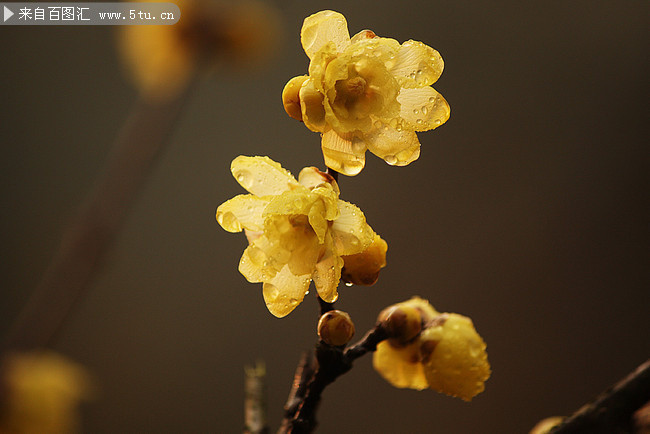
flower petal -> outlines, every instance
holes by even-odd
[[[403,43],[397,52],[391,72],[398,78],[403,87],[413,88],[427,86],[431,85],[438,80],[443,71],[444,63],[440,55],[437,51],[421,42],[410,40]]]
[[[290,271],[295,275],[311,275],[320,256],[323,249],[314,233],[310,231],[304,231],[304,228],[294,228],[293,233],[295,241],[291,251],[291,256],[288,263]],[[288,248],[287,238],[281,240]]]
[[[395,387],[402,388],[409,388],[419,390],[427,389],[429,387],[419,355],[419,342],[417,341],[411,344],[401,348],[394,347],[389,341],[382,341],[377,345],[377,349],[373,355],[373,367],[382,377]]]
[[[301,107],[301,101],[299,95],[299,93],[303,85],[309,78],[307,75],[293,77],[285,86],[282,92],[282,99],[285,112],[291,117],[300,121],[302,120]]]
[[[340,256],[336,253],[333,243],[332,236],[328,233],[325,243],[326,247],[323,256],[317,263],[312,277],[319,295],[325,302],[332,303],[336,301],[338,297],[338,293],[337,289],[341,276],[343,261]]]
[[[276,273],[284,267],[291,257],[291,252],[278,243],[271,243],[266,236],[262,236],[255,239],[245,250],[240,260],[239,267],[239,271],[249,282],[253,283],[267,281],[274,277]]]
[[[266,206],[270,203],[270,198],[261,198],[250,194],[246,195],[242,194],[235,197],[225,202],[218,207],[216,213],[216,219],[221,226],[228,232],[239,232],[244,228],[253,231],[259,231],[263,229],[263,220],[262,215]]]
[[[344,16],[337,12],[329,10],[324,10],[305,18],[301,31],[301,43],[306,53],[310,59],[327,43],[331,41],[335,44],[338,52],[342,52],[350,43],[350,39],[346,20]]]
[[[302,185],[298,184],[298,186],[291,190],[285,192],[272,198],[264,211],[263,215],[266,219],[267,216],[276,215],[288,216],[293,215],[308,215],[309,211],[313,204],[318,198]]]
[[[358,175],[365,165],[365,155],[366,145],[355,135],[350,133],[341,135],[330,129],[322,135],[322,148],[325,164],[330,168],[340,173],[350,176]]]
[[[231,172],[239,184],[248,191],[253,194],[260,197],[270,195],[278,195],[286,191],[295,186],[299,185],[294,177],[278,163],[267,157],[255,156],[257,157],[239,156],[231,162]]]
[[[323,132],[326,123],[325,118],[325,108],[323,104],[324,98],[323,94],[318,91],[314,86],[314,81],[310,79],[304,82],[300,88],[299,95],[301,115],[301,119],[310,130],[316,132]]]
[[[352,255],[343,256],[344,263],[344,267],[342,271],[342,277],[344,281],[353,284],[368,286],[373,285],[378,279],[381,268],[386,267],[386,260],[387,244],[379,235],[375,234],[375,238],[370,246],[362,252]]]
[[[281,318],[292,312],[303,300],[310,283],[310,275],[294,275],[290,270],[288,264],[279,271],[274,278],[263,284],[263,296],[267,307],[271,314],[279,318]]]
[[[401,106],[400,117],[406,121],[405,128],[415,131],[425,131],[433,129],[441,125],[449,119],[450,113],[450,108],[443,96],[430,86],[414,89],[402,88],[397,98]]]
[[[320,185],[326,183],[330,184],[337,195],[340,194],[338,184],[330,174],[321,171],[315,167],[306,167],[301,170],[298,179],[300,184],[311,190]]]
[[[372,242],[374,238],[374,232],[367,223],[363,212],[356,206],[345,201],[339,200],[339,204],[340,216],[333,223],[331,227],[335,248],[339,255],[349,255],[359,253],[365,250]]]
[[[461,315],[453,314],[442,314],[447,317],[443,324],[430,327],[423,331],[420,338],[424,370],[429,386],[433,389],[446,394],[459,397],[468,402],[476,395],[484,390],[484,383],[491,374],[486,352],[486,344],[476,331],[470,319]]]
[[[417,296],[415,296],[410,299],[406,301],[399,303],[393,306],[401,306],[413,308],[418,310],[421,314],[423,323],[428,323],[436,317],[440,316],[440,314],[428,301]]]
[[[370,151],[374,154],[385,160],[389,165],[404,166],[418,159],[420,154],[420,144],[415,132],[404,129],[398,130],[387,125],[377,128],[363,136]]]

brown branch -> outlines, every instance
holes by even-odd
[[[293,420],[300,406],[304,399],[307,389],[307,384],[313,377],[315,369],[313,356],[311,351],[303,353],[295,373],[294,378],[288,399],[284,407],[285,413],[281,426],[278,431],[278,434],[281,434],[290,432]]]
[[[584,406],[573,415],[551,430],[550,433],[557,434],[590,433],[595,434],[611,434],[632,432],[633,416],[635,412],[650,400],[650,359],[640,366],[636,370],[602,394],[593,402]]]
[[[77,303],[83,296],[100,270],[107,254],[123,225],[127,212],[150,172],[155,161],[169,139],[192,87],[189,85],[175,97],[165,102],[153,103],[139,99],[114,143],[104,170],[97,180],[93,189],[62,237],[61,243],[53,259],[23,310],[17,317],[4,342],[2,350],[31,348],[45,346],[52,341]]]
[[[353,361],[371,351],[375,351],[378,343],[387,338],[385,330],[378,325],[368,332],[359,342],[346,350],[342,347],[336,347],[328,345],[321,340],[316,347],[316,354],[317,368],[307,385],[305,396],[299,404],[296,414],[288,424],[284,424],[279,433],[296,434],[305,434],[313,432],[317,425],[316,414],[324,389],[342,375],[351,370]]]

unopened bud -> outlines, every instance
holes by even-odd
[[[302,113],[299,94],[302,84],[310,77],[306,76],[297,76],[288,81],[283,90],[282,95],[283,106],[286,112],[289,116],[297,120],[302,120]]]
[[[379,315],[378,320],[393,343],[400,344],[405,344],[413,339],[420,333],[422,326],[422,318],[420,312],[414,307],[402,305],[394,305],[383,310]]]
[[[332,310],[322,315],[318,324],[318,334],[320,339],[329,345],[336,346],[341,346],[347,344],[351,339],[355,332],[355,328],[350,316],[345,312],[338,310]]]

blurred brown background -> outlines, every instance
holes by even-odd
[[[374,288],[342,287],[338,307],[351,313],[360,336],[383,307],[417,294],[429,299],[437,309],[470,315],[487,344],[494,373],[485,391],[470,404],[435,393],[393,389],[372,370],[370,356],[357,361],[354,369],[326,390],[319,416],[321,433],[524,433],[545,416],[571,413],[650,356],[650,298],[648,286],[648,96],[650,5],[647,1],[356,1],[305,1],[277,2],[284,21],[285,43],[266,69],[249,73],[224,69],[196,89],[169,146],[137,202],[101,276],[65,328],[55,348],[89,367],[102,387],[98,399],[84,409],[84,432],[236,433],[243,427],[243,366],[261,358],[267,362],[269,421],[276,430],[300,352],[314,345],[317,303],[312,295],[286,319],[276,320],[264,307],[260,285],[248,284],[235,268],[245,245],[245,237],[224,232],[213,219],[218,204],[243,191],[229,173],[230,160],[239,154],[268,155],[296,174],[305,165],[322,165],[318,136],[284,114],[279,96],[287,79],[306,72],[308,60],[300,46],[299,29],[305,16],[327,7],[346,14],[352,35],[365,27],[399,40],[418,39],[441,51],[446,69],[436,86],[453,107],[450,121],[436,131],[420,134],[422,157],[407,168],[393,168],[368,153],[367,167],[358,177],[341,179],[342,198],[360,205],[374,229],[389,242],[388,264]],[[114,42],[114,28],[107,27],[0,27],[0,126],[2,193],[0,332],[4,332],[35,286],[59,242],[61,232],[87,192],[137,94],[122,73]]]

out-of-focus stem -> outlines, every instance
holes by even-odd
[[[264,362],[258,361],[255,366],[245,366],[245,423],[244,434],[268,434],[269,430],[267,425],[266,410],[265,386],[266,368]]]
[[[91,192],[64,233],[59,247],[53,259],[23,310],[16,319],[5,340],[2,350],[35,348],[45,346],[53,340],[76,304],[83,296],[100,270],[108,252],[123,225],[127,212],[148,176],[156,159],[162,152],[169,139],[191,90],[193,79],[183,91],[166,101],[153,103],[141,98],[137,101],[113,145],[104,170],[97,179]]]
[[[593,402],[584,406],[573,415],[551,430],[552,434],[574,434],[582,433],[603,434],[632,432],[633,416],[635,412],[650,400],[650,359],[640,366],[633,372],[602,394]]]

